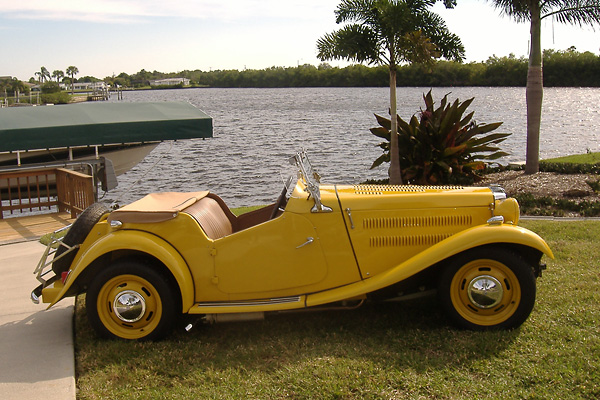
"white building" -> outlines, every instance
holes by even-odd
[[[73,86],[74,90],[83,91],[100,91],[105,90],[109,87],[104,81],[100,81],[98,82],[75,82]],[[60,88],[63,90],[71,90],[71,83],[60,83]]]
[[[167,85],[171,86],[175,85],[182,84],[186,86],[190,84],[190,79],[184,78],[165,78],[167,79],[151,80],[149,82],[151,86],[160,86]]]

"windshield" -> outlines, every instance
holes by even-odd
[[[330,212],[333,210],[321,203],[319,185],[321,177],[314,169],[305,151],[303,150],[290,157],[290,163],[296,165],[298,169],[299,177],[307,188],[305,189],[313,198],[315,202],[314,206],[311,210],[311,212]]]

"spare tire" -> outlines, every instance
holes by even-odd
[[[83,211],[83,212],[75,221],[69,229],[62,242],[69,246],[74,246],[82,243],[85,239],[95,224],[106,214],[111,211],[104,204],[98,203],[94,203]],[[69,249],[61,245],[57,250],[55,254],[52,269],[57,276],[59,276],[70,268],[72,262],[77,252],[77,249],[71,252],[58,259],[57,258]]]

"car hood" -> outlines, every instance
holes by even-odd
[[[412,209],[435,208],[489,207],[495,200],[494,192],[490,188],[484,187],[438,186],[392,185],[321,185],[321,194],[323,198],[337,196],[343,208],[350,208],[354,210]]]

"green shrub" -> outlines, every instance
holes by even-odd
[[[58,83],[52,81],[48,81],[41,86],[41,90],[42,94],[49,94],[58,93],[62,90],[61,89]]]
[[[539,166],[541,172],[553,172],[565,174],[600,174],[600,164],[571,163],[551,162],[541,161]]]
[[[461,103],[457,98],[451,105],[445,95],[436,109],[431,91],[423,95],[426,108],[419,113],[419,118],[414,114],[408,123],[398,116],[398,143],[402,176],[405,182],[416,184],[445,184],[449,183],[470,184],[481,179],[477,172],[482,171],[486,165],[485,161],[495,160],[508,154],[502,151],[496,146],[507,138],[511,133],[489,133],[499,127],[502,123],[480,124],[473,120],[473,112],[463,115],[474,99],[472,98]],[[391,120],[378,115],[374,115],[381,126],[370,129],[374,135],[387,140],[379,145],[385,153],[373,162],[372,169],[390,160],[389,152],[391,131]]]
[[[71,96],[67,93],[63,91],[57,93],[43,94],[41,95],[41,99],[42,103],[47,104],[68,104],[71,98]]]
[[[595,217],[600,216],[600,202],[596,201],[576,201],[565,199],[554,199],[548,196],[536,197],[529,193],[520,193],[513,196],[519,203],[522,215],[548,216],[563,217],[567,211],[576,213],[584,217]]]
[[[593,191],[597,193],[600,192],[600,179],[596,179],[595,181],[591,180],[586,180],[586,184],[588,184]]]

